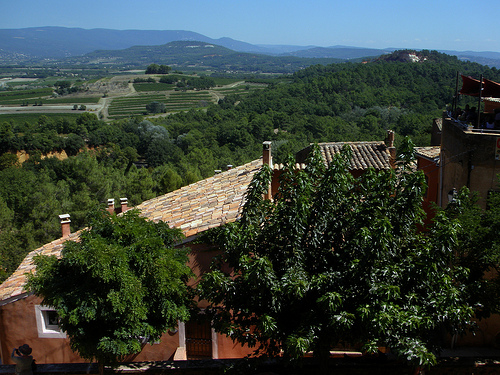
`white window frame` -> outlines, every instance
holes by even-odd
[[[66,332],[63,332],[58,325],[49,324],[48,319],[48,312],[55,311],[52,307],[40,305],[35,305],[35,313],[37,326],[38,336],[40,338],[66,338]]]

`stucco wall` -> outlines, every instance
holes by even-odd
[[[35,296],[31,296],[0,307],[0,326],[3,327],[0,334],[0,339],[2,343],[2,364],[13,364],[10,357],[13,348],[21,345],[27,342],[33,349],[33,355],[37,362],[41,364],[50,363],[76,363],[87,362],[72,351],[69,345],[69,339],[55,338],[43,338],[39,337],[38,333],[35,310],[35,306],[40,304],[41,300]],[[159,361],[168,360],[172,358],[178,346],[179,340],[178,333],[172,333],[168,332],[163,335],[160,343],[152,345],[146,344],[141,352],[137,354],[129,356],[126,360],[131,361]]]
[[[472,332],[457,338],[454,344],[456,348],[474,347],[498,348],[500,336],[500,315],[494,314],[486,319],[477,322],[477,328]]]
[[[41,304],[41,300],[34,296],[30,296],[0,307],[0,334],[2,363],[7,364],[12,364],[10,356],[14,348],[26,343],[30,345],[33,349],[33,355],[38,363],[59,363],[84,362],[81,358],[70,350],[69,345],[69,340],[61,338],[38,338],[38,332],[35,311],[35,306]]]
[[[433,203],[438,203],[439,183],[439,166],[433,161],[427,159],[423,157],[419,157],[417,160],[419,170],[423,171],[426,177],[427,184],[427,188],[422,205],[423,208],[426,213],[425,225],[430,225],[435,214],[433,207]]]
[[[463,186],[467,186],[471,191],[477,191],[480,195],[479,205],[485,209],[488,191],[498,189],[497,176],[500,172],[500,161],[495,159],[496,143],[500,133],[496,134],[468,131],[464,130],[449,119],[445,118],[443,121],[442,142],[441,146],[444,157],[442,161],[443,165],[443,178],[442,201],[443,205],[447,205],[447,193],[454,188],[459,189]]]
[[[218,355],[220,359],[225,359],[242,358],[253,353],[256,348],[250,348],[247,346],[242,346],[241,344],[233,342],[230,338],[226,337],[225,335],[217,334],[217,339]]]
[[[39,337],[36,318],[35,306],[41,305],[41,299],[34,296],[29,296],[0,306],[0,349],[2,364],[12,364],[10,357],[13,348],[18,347],[24,343],[28,343],[33,349],[33,355],[38,363],[42,364],[51,363],[78,363],[86,362],[71,350],[69,344],[69,338],[47,338]],[[161,342],[152,345],[146,344],[141,352],[128,357],[123,361],[161,361],[172,360],[179,346],[179,332],[168,332],[162,335]],[[198,283],[202,274],[208,271],[215,255],[219,253],[215,248],[202,244],[190,243],[186,246],[190,249],[189,258],[189,265],[196,276],[189,283],[193,286]],[[214,355],[220,358],[240,358],[250,353],[250,349],[234,343],[228,338],[222,335],[216,335],[218,352]],[[198,305],[202,308],[207,306],[207,301],[199,301]]]

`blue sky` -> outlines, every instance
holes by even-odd
[[[327,46],[340,45],[379,48],[393,47],[422,49],[491,51],[500,52],[500,0],[467,1],[461,0],[300,0],[174,0],[144,0],[140,1],[118,0],[0,0],[0,29],[46,26],[78,27],[88,29],[96,28],[158,30],[187,30],[197,32],[212,38],[228,37],[254,44],[279,44]]]

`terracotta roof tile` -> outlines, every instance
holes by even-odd
[[[244,201],[245,192],[254,175],[260,168],[263,160],[259,159],[247,164],[232,169],[201,181],[192,184],[167,194],[146,201],[135,207],[141,211],[141,215],[154,221],[167,221],[171,226],[182,229],[186,237],[196,235],[205,230],[219,226],[225,223],[235,221],[240,214]],[[0,285],[0,305],[7,303],[20,297],[25,293],[23,289],[26,279],[25,274],[34,271],[33,257],[38,254],[60,256],[64,243],[68,240],[78,240],[80,232],[75,232],[67,237],[58,239],[29,253],[15,272]]]
[[[340,152],[345,144],[349,145],[352,150],[352,158],[350,162],[350,170],[364,170],[371,167],[378,170],[391,168],[389,149],[384,142],[378,141],[373,142],[345,142],[323,143],[317,144],[320,148],[321,153],[326,165],[330,165],[333,159],[334,155],[340,153]],[[311,145],[298,153],[298,160],[302,164],[309,153]]]
[[[48,255],[46,256],[54,255],[59,257],[64,243],[69,240],[77,241],[81,232],[75,232],[64,238],[61,238],[51,242],[31,252],[27,255],[14,273],[0,285],[0,305],[2,305],[4,300],[7,300],[25,293],[23,289],[26,279],[25,273],[32,273],[35,268],[33,259],[37,255]]]
[[[432,160],[437,161],[440,157],[441,146],[432,146],[430,147],[415,147],[415,152],[417,156],[419,156]]]

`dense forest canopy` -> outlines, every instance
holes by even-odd
[[[224,169],[228,164],[239,165],[259,157],[263,141],[272,140],[276,162],[312,142],[375,140],[384,140],[387,128],[394,130],[398,137],[410,136],[417,145],[429,145],[432,119],[440,116],[445,107],[451,104],[455,89],[457,73],[500,81],[500,71],[473,63],[460,62],[457,58],[435,52],[423,51],[424,59],[417,63],[393,61],[386,58],[363,63],[350,63],[311,66],[292,75],[288,81],[280,80],[270,84],[267,89],[253,92],[244,97],[229,95],[204,110],[193,110],[165,117],[151,118],[134,117],[105,123],[89,112],[83,113],[74,120],[41,116],[34,122],[0,121],[0,265],[0,281],[12,273],[27,252],[59,236],[58,214],[70,213],[74,230],[86,225],[86,214],[96,205],[104,203],[109,198],[128,197],[131,206],[212,175],[216,169]],[[65,150],[68,159],[42,158],[42,154]],[[14,154],[21,149],[30,153],[30,159],[21,165]],[[138,168],[135,163],[140,160],[147,168]]]

